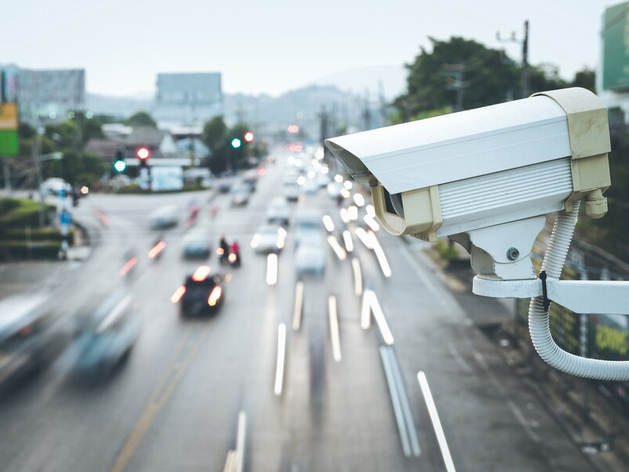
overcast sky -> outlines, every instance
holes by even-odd
[[[569,79],[583,67],[595,68],[599,59],[601,18],[605,7],[621,2],[598,0],[528,0],[522,1],[488,0],[379,0],[318,0],[314,1],[232,0],[218,2],[214,0],[8,0],[2,4],[2,24],[0,28],[0,63],[13,63],[30,68],[86,68],[88,92],[122,95],[154,91],[156,72],[222,71],[224,92],[267,93],[276,95],[331,74],[349,69],[375,65],[399,65],[413,61],[421,46],[429,46],[428,36],[445,40],[454,35],[476,40],[490,47],[504,47],[512,59],[521,60],[520,46],[516,44],[499,44],[495,38],[498,30],[508,37],[513,30],[522,39],[524,20],[530,20],[530,64],[553,63],[560,67],[560,76]]]

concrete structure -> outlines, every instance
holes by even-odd
[[[160,123],[160,127],[168,127],[179,124],[201,124],[215,116],[223,114],[223,97],[221,85],[221,73],[162,73],[157,76],[157,91],[153,116]]]
[[[0,66],[0,94],[2,102],[18,102],[21,121],[36,123],[40,118],[49,121],[62,121],[68,118],[69,113],[76,110],[85,110],[85,69],[77,69],[34,70],[21,68],[16,65],[10,65]]]

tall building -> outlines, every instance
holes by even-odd
[[[55,121],[68,119],[68,112],[85,109],[85,69],[77,69],[34,70],[22,68],[12,64],[0,67],[0,101],[7,102],[18,102],[21,121],[35,122],[42,118]]]
[[[161,126],[181,124],[201,124],[215,116],[223,114],[223,97],[221,85],[221,74],[217,72],[211,73],[160,73],[157,77],[157,93],[153,115],[159,121]]]

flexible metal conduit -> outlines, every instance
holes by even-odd
[[[585,358],[571,354],[561,349],[555,342],[551,334],[549,320],[549,309],[545,311],[543,297],[536,297],[531,299],[529,307],[529,331],[534,346],[541,358],[553,368],[569,374],[590,379],[612,381],[624,381],[629,380],[629,361],[613,361]],[[559,279],[566,259],[578,217],[580,202],[574,202],[572,213],[562,212],[558,213],[553,228],[549,244],[545,254],[541,270],[546,272],[549,278]]]

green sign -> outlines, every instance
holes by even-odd
[[[629,2],[625,2],[605,9],[602,37],[603,41],[603,88],[607,90],[620,90],[629,89]]]
[[[13,157],[18,155],[19,148],[18,147],[18,138],[17,131],[0,130],[0,157],[6,156]]]

